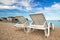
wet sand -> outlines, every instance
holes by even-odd
[[[28,34],[23,31],[25,30],[14,30],[17,29],[13,26],[16,25],[14,23],[10,23],[0,22],[0,40],[60,40],[60,28],[56,27],[55,28],[54,32],[52,29],[51,31],[51,35],[47,38],[45,37],[44,32],[43,30],[36,30],[33,32]]]

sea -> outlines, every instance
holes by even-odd
[[[56,20],[47,20],[48,24],[50,22],[54,24],[56,28],[57,27],[60,27],[60,21]]]
[[[60,21],[56,20],[47,20],[47,23],[49,23],[49,22],[54,24],[55,27],[60,27]],[[32,22],[30,19],[29,22]]]

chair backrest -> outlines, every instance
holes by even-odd
[[[19,22],[24,23],[27,21],[25,17],[21,16],[17,16],[14,18],[18,19]]]
[[[41,13],[37,14],[31,14],[30,16],[33,22],[33,24],[38,25],[43,25],[46,20],[43,14],[44,13]]]

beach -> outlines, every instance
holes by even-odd
[[[55,30],[51,30],[51,35],[47,38],[45,37],[44,32],[43,30],[35,30],[34,32],[30,33],[29,34],[25,33],[23,29],[21,30],[14,30],[17,29],[13,26],[16,24],[12,23],[0,22],[0,40],[60,40],[60,28],[59,27],[55,27]]]

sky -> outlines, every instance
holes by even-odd
[[[47,21],[48,20],[60,20],[60,0],[0,0],[0,17],[4,17],[15,16],[24,16],[26,18],[30,19],[29,15],[32,14],[43,13]]]

